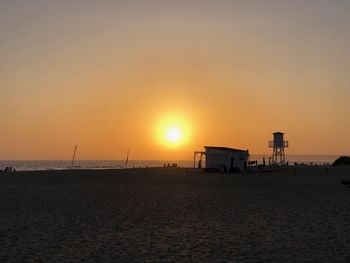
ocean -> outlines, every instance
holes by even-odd
[[[0,160],[0,170],[8,166],[14,167],[18,171],[45,170],[57,170],[72,169],[71,160]],[[75,160],[73,169],[121,169],[125,168],[125,160]],[[186,160],[129,160],[127,167],[130,168],[155,167],[161,167],[165,164],[171,163],[169,164],[175,163],[180,167],[188,168],[193,167],[193,159]],[[297,163],[314,164],[321,165],[333,163],[335,159],[339,157],[335,155],[287,155],[286,158],[290,165]],[[257,160],[260,164],[263,158],[265,156],[267,163],[269,155],[251,155],[251,160]]]

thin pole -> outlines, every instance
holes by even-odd
[[[128,163],[129,159],[130,147],[129,148],[127,154],[125,165],[125,168],[127,168]]]
[[[197,167],[195,167],[196,153],[194,151],[194,159],[193,168],[195,169]]]
[[[77,148],[79,146],[76,145],[74,149],[74,153],[72,159],[71,168],[73,168],[76,154]]]

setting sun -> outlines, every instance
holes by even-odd
[[[167,140],[170,142],[175,143],[179,142],[180,141],[182,136],[182,132],[180,128],[176,127],[169,127],[166,131],[165,135]]]
[[[156,137],[159,142],[163,145],[167,147],[171,147],[171,148],[183,146],[188,142],[190,131],[189,127],[186,120],[180,116],[176,116],[170,115],[165,117],[157,124],[156,133]]]

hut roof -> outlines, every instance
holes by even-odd
[[[248,151],[249,150],[244,150],[232,148],[225,147],[209,146],[204,146],[204,147],[206,150],[211,149],[224,151],[235,152],[242,152],[247,153]]]

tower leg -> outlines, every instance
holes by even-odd
[[[284,147],[274,147],[273,150],[273,155],[272,157],[273,165],[285,165],[285,156]]]

